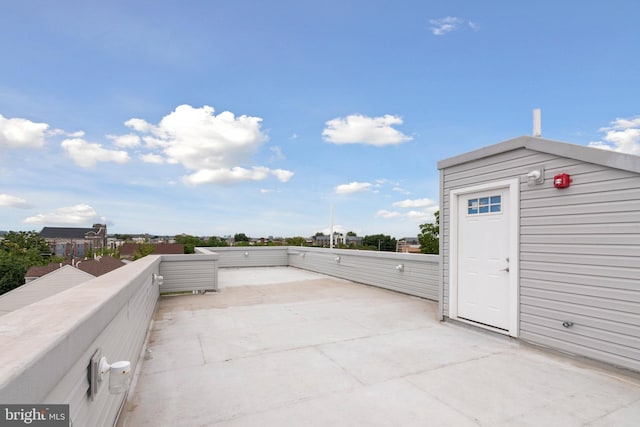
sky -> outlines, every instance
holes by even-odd
[[[542,137],[640,155],[640,2],[611,0],[513,2],[508,0],[462,1],[405,0],[179,1],[74,1],[26,0],[4,2],[0,16],[0,230],[41,230],[43,226],[88,227],[95,223],[107,223],[109,233],[189,234],[201,236],[245,234],[251,237],[311,236],[319,232],[329,233],[332,211],[334,230],[364,235],[383,234],[398,238],[418,235],[420,224],[433,221],[440,202],[437,161],[532,132],[532,110],[542,109]]]

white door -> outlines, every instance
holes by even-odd
[[[514,274],[510,260],[510,248],[509,187],[505,188],[491,189],[471,193],[458,195],[457,271],[457,313],[458,317],[505,330],[510,330],[510,303],[511,299],[510,288],[510,274]]]

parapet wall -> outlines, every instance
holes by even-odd
[[[91,360],[97,352],[111,363],[118,361],[129,361],[134,372],[140,356],[159,296],[161,291],[212,290],[217,288],[216,255],[150,255],[104,275],[2,316],[0,326],[0,404],[70,404],[70,416],[74,426],[113,426],[127,394],[110,394],[108,377],[91,392]],[[161,272],[167,276],[164,280],[160,279]]]
[[[217,254],[219,258],[218,265],[222,267],[254,267],[289,266],[316,272],[357,282],[434,300],[438,300],[438,288],[439,256],[433,255],[400,253],[380,251],[368,251],[290,246],[258,247],[222,247],[196,248],[197,253]]]

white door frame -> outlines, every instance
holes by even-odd
[[[519,332],[519,255],[518,251],[519,245],[519,178],[487,183],[459,189],[451,190],[449,194],[449,216],[450,220],[449,229],[449,317],[456,320],[517,337]],[[509,205],[507,214],[509,215],[509,308],[509,327],[507,331],[458,318],[458,236],[459,209],[458,196],[466,194],[490,190],[508,187],[509,193]]]

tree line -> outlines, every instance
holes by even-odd
[[[59,262],[62,260],[52,256],[49,246],[44,239],[37,232],[33,231],[24,232],[24,231],[17,232],[9,231],[0,242],[0,294],[5,293],[15,288],[24,284],[26,272],[30,267],[35,266],[47,265],[50,262]]]

